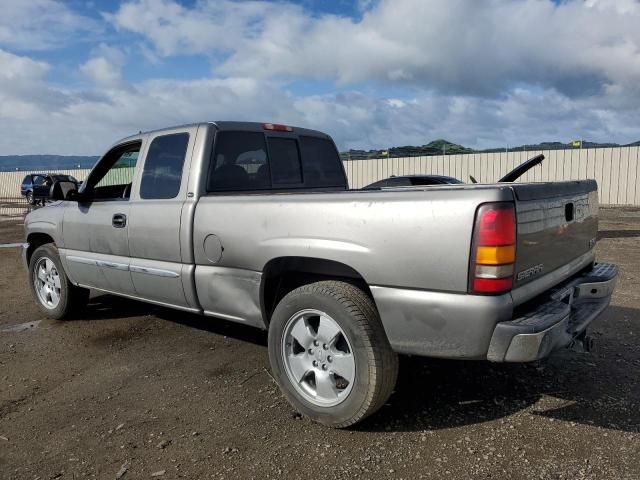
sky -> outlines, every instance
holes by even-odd
[[[0,23],[0,155],[25,154],[99,155],[119,138],[144,130],[197,121],[232,120],[275,122],[322,130],[332,135],[341,150],[424,144],[439,137],[477,149],[550,141],[583,140],[625,143],[640,141],[640,0],[359,0],[243,1],[221,0],[2,0]]]

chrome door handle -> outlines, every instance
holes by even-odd
[[[119,214],[114,214],[112,218],[112,226],[116,228],[124,228],[126,225],[126,216],[127,215],[118,213]]]

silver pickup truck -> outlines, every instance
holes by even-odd
[[[275,124],[209,122],[137,134],[115,144],[97,163],[78,192],[74,183],[56,182],[50,192],[54,203],[30,213],[25,220],[26,239],[24,255],[35,300],[47,316],[61,320],[86,304],[92,289],[199,314],[267,329],[271,369],[285,396],[298,411],[323,424],[342,427],[356,423],[382,406],[395,388],[399,353],[444,358],[528,363],[548,356],[553,350],[571,345],[588,348],[587,326],[609,305],[617,273],[615,265],[595,263],[598,206],[597,185],[591,180],[551,183],[499,183],[488,185],[449,185],[373,190],[349,190],[342,163],[331,137],[317,131]]]

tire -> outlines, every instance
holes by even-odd
[[[335,428],[344,428],[359,422],[383,406],[395,387],[398,369],[398,358],[391,348],[372,299],[360,289],[348,283],[340,281],[322,281],[302,286],[288,293],[278,304],[273,313],[269,327],[268,350],[273,373],[284,395],[297,411],[317,422]],[[325,344],[327,338],[331,338],[329,345]],[[337,328],[341,332],[333,336]]]
[[[29,282],[31,291],[38,306],[45,315],[54,319],[64,319],[84,308],[88,302],[90,290],[74,286],[67,277],[60,259],[57,248],[52,244],[46,244],[37,248],[32,255],[29,264]]]
[[[29,205],[35,205],[35,201],[33,195],[34,194],[30,191],[28,191],[25,196],[25,198]]]

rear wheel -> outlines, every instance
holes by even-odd
[[[29,275],[31,290],[40,309],[48,316],[55,319],[63,319],[87,305],[90,290],[75,286],[70,282],[66,275],[59,256],[57,248],[52,244],[46,244],[37,248],[31,257],[29,264]]]
[[[360,289],[348,283],[339,281],[322,281],[300,287],[287,294],[276,307],[269,328],[269,353],[272,369],[282,391],[292,405],[301,413],[322,424],[341,428],[357,423],[380,408],[392,393],[397,377],[398,361],[388,342],[373,301]]]
[[[25,196],[27,202],[31,205],[35,205],[35,201],[33,195],[34,194],[30,191],[28,191]]]

